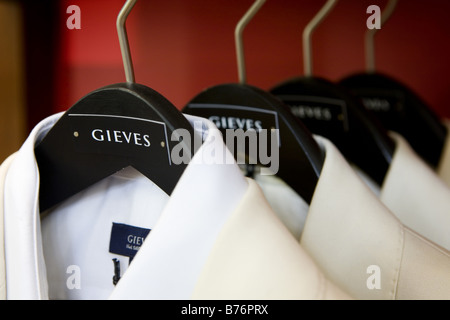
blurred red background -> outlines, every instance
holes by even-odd
[[[252,4],[254,0],[180,0],[148,1],[142,0],[137,2],[127,21],[127,27],[137,83],[144,84],[160,92],[180,109],[201,90],[216,84],[238,81],[234,36],[235,25]],[[409,86],[442,117],[450,117],[450,64],[448,60],[450,53],[450,25],[447,20],[450,12],[450,0],[400,0],[393,15],[377,34],[375,41],[377,70],[389,74]],[[55,10],[57,34],[53,55],[54,79],[50,112],[66,110],[86,93],[105,85],[125,81],[124,73],[115,25],[117,15],[125,0],[61,0]],[[302,32],[305,26],[324,4],[326,0],[268,0],[244,31],[244,40],[247,71],[247,83],[266,89],[290,77],[303,74]],[[313,34],[313,74],[332,80],[338,80],[352,73],[364,70],[364,35],[366,31],[367,7],[373,4],[385,7],[387,0],[341,0]],[[71,15],[65,12],[69,5],[78,5],[81,10],[81,30],[69,30],[66,26],[66,21]],[[47,115],[36,113],[34,117],[41,118]]]

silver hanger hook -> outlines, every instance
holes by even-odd
[[[125,23],[128,16],[137,1],[138,0],[127,0],[118,15],[116,24],[117,28],[118,35],[122,56],[126,80],[129,83],[133,83],[135,82],[133,66],[131,56],[126,28]]]
[[[246,73],[244,52],[243,43],[243,31],[246,26],[253,17],[259,10],[265,2],[267,0],[256,0],[250,8],[240,20],[236,26],[235,31],[235,37],[238,71],[239,81],[242,85],[246,83]]]
[[[365,34],[365,43],[366,65],[366,70],[369,74],[375,72],[375,56],[374,39],[376,32],[377,34],[378,29],[368,29]],[[382,27],[391,16],[395,9],[398,1],[396,0],[389,0],[385,8],[381,13],[380,22],[380,27]]]
[[[305,76],[312,76],[312,50],[311,39],[312,33],[315,29],[326,17],[333,8],[337,2],[337,0],[328,0],[325,4],[309,23],[308,23],[303,32],[303,52]]]

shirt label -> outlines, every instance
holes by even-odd
[[[151,230],[124,224],[117,223],[113,223],[111,233],[109,252],[111,253],[129,257],[131,261],[143,243],[145,239]]]

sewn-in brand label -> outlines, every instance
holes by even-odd
[[[130,263],[142,245],[145,239],[151,230],[150,229],[142,228],[124,224],[117,223],[113,223],[111,232],[109,252],[120,255],[125,256],[130,258]]]

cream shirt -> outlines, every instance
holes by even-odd
[[[391,137],[396,141],[396,149],[390,166],[382,186],[381,187],[372,180],[359,169],[354,167],[356,172],[387,207],[400,219],[402,223],[441,246],[449,250],[450,248],[450,218],[450,189],[440,177],[415,152],[403,137],[395,133],[391,133]]]
[[[316,190],[312,200],[300,242],[322,268],[326,270],[326,275],[339,286],[356,298],[363,299],[450,299],[450,253],[407,227],[384,205],[357,175],[334,146],[326,139],[318,139],[326,151],[326,158]]]
[[[436,174],[412,149],[403,137],[397,134],[390,133],[396,142],[396,149],[384,182],[380,190],[380,199],[404,224],[430,240],[450,251],[450,189]]]
[[[277,197],[266,194],[274,210],[286,210],[281,217],[300,217],[302,227],[298,228],[299,220],[289,227],[292,233],[325,272],[330,279],[356,299],[450,299],[450,253],[406,226],[381,202],[372,190],[347,162],[333,144],[324,138],[316,137],[321,146],[325,149],[326,157],[319,181],[309,207],[299,199],[294,197],[291,189],[278,178],[269,176],[265,177],[256,176],[255,179],[266,193],[277,188]],[[289,224],[296,219],[283,218],[284,223]],[[294,204],[302,203],[296,210]]]

